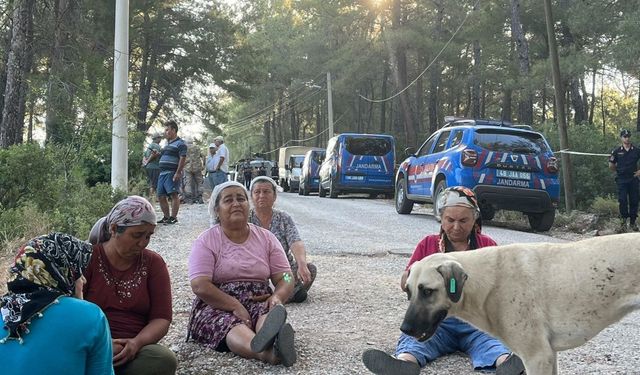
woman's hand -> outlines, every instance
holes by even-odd
[[[140,349],[140,347],[135,339],[130,338],[128,339],[112,339],[114,357],[113,358],[113,363],[114,367],[122,365],[134,359]]]
[[[241,320],[246,325],[251,328],[253,327],[250,314],[247,310],[242,304],[238,303],[238,304],[234,309],[232,312],[234,316],[235,316]]]
[[[284,303],[277,294],[273,294],[268,298],[266,302],[269,310],[271,310],[275,305],[280,304],[284,304]]]
[[[297,276],[298,279],[302,281],[303,284],[308,285],[311,281],[312,278],[311,273],[308,268],[307,263],[298,263]]]

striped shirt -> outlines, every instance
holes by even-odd
[[[162,154],[160,158],[159,163],[161,174],[163,174],[171,172],[175,173],[177,170],[179,162],[181,157],[186,157],[187,153],[187,146],[183,140],[179,137],[171,141],[167,144],[162,151]]]

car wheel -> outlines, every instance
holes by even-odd
[[[493,206],[488,204],[486,205],[481,205],[480,209],[481,215],[482,220],[486,220],[488,221],[492,220],[495,216],[495,210]]]
[[[330,198],[337,198],[338,196],[338,192],[335,186],[333,179],[332,179],[330,184],[329,195]]]
[[[369,193],[369,198],[372,199],[376,199],[379,194],[377,193]]]
[[[410,200],[406,197],[406,180],[403,178],[398,181],[396,185],[395,198],[395,206],[397,213],[402,214],[410,214],[414,206],[414,202]]]
[[[309,185],[309,181],[306,181],[304,185],[305,185],[305,187],[303,193],[304,196],[308,196],[310,193],[310,187],[308,187]]]
[[[323,188],[321,182],[319,185],[319,197],[324,198],[326,195],[326,190]]]
[[[433,212],[434,216],[439,223],[441,221],[441,217],[439,211],[439,203],[443,194],[444,191],[447,187],[446,181],[444,179],[439,181],[434,192],[433,201]]]
[[[530,226],[533,230],[538,231],[548,231],[553,225],[555,217],[555,210],[551,210],[541,213],[531,213],[527,214],[529,221]]]

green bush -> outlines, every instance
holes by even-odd
[[[573,178],[574,184],[574,192],[577,208],[587,210],[597,197],[603,197],[616,194],[616,186],[614,180],[614,175],[608,168],[608,156],[571,155],[571,160],[574,172]],[[570,141],[571,150],[589,153],[608,155],[615,146],[619,144],[618,136],[613,130],[603,135],[602,130],[592,124],[571,125],[568,130]],[[552,123],[545,123],[541,130],[554,151],[560,151],[557,127]],[[561,203],[560,207],[564,207],[563,177],[561,174]],[[556,156],[561,163],[562,154],[557,153]]]
[[[611,196],[605,197],[596,197],[593,202],[591,206],[591,212],[595,214],[602,219],[610,219],[619,217],[619,208],[618,201]]]

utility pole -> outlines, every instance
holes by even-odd
[[[544,0],[544,6],[550,56],[552,67],[552,72],[554,85],[556,110],[557,116],[556,120],[559,128],[559,134],[561,149],[567,151],[570,149],[568,137],[564,101],[564,92],[560,74],[559,61],[553,19],[551,4],[550,0]],[[566,212],[571,212],[575,206],[573,179],[571,174],[572,168],[570,154],[562,152],[561,157],[565,203]]]
[[[128,191],[128,145],[127,106],[128,74],[128,63],[129,53],[128,48],[129,36],[128,32],[129,26],[129,0],[116,0],[115,23],[114,50],[114,72],[113,95],[113,115],[112,138],[111,184],[113,189]]]
[[[329,132],[328,137],[329,139],[333,137],[334,135],[333,112],[332,99],[331,76],[330,72],[327,72],[327,94],[328,116],[328,126]]]

